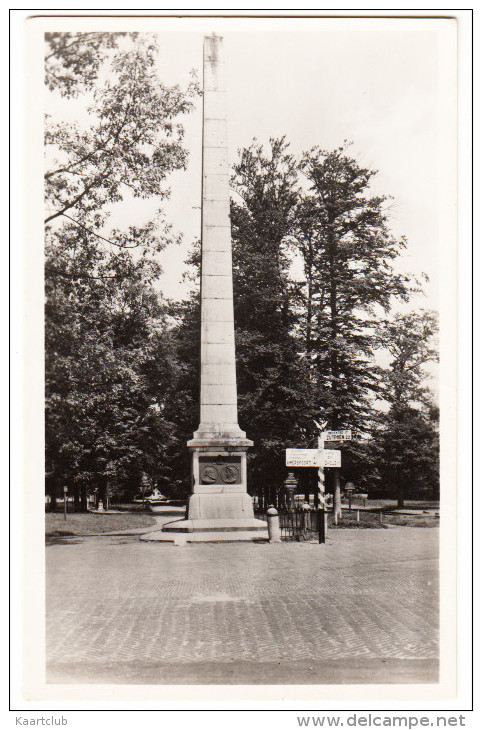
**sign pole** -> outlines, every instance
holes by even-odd
[[[319,544],[325,543],[326,537],[326,526],[325,522],[326,518],[325,492],[324,471],[323,466],[318,466],[318,497],[319,519]],[[324,433],[319,433],[318,440],[318,450],[320,453],[320,458],[319,463],[323,464],[324,437]]]

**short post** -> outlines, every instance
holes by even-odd
[[[281,532],[279,522],[279,517],[278,512],[274,506],[270,505],[269,509],[267,510],[268,522],[268,527],[269,543],[277,543],[281,542]]]
[[[357,522],[360,522],[360,513],[358,509],[356,515],[357,518]]]
[[[381,510],[379,513],[379,522],[382,523],[383,521],[383,514]]]
[[[65,485],[63,489],[64,491],[64,520],[68,519],[67,518],[67,499],[68,487],[66,486]]]

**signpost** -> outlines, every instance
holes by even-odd
[[[324,468],[323,466],[325,459],[323,432],[318,435],[318,450],[319,454],[318,477],[318,499],[319,519],[318,523],[319,531],[319,544],[324,544],[326,540],[327,519],[326,512],[325,486],[324,479]]]
[[[328,431],[324,432],[325,441],[344,441],[352,439],[352,430],[341,430],[339,431]]]
[[[341,467],[341,450],[324,449],[324,441],[319,439],[319,449],[286,449],[286,467],[307,467],[330,468],[337,468]]]
[[[319,464],[319,453],[317,449],[286,449],[286,467],[317,467]]]
[[[341,450],[323,449],[323,463],[320,465],[326,468],[341,468]]]
[[[67,499],[68,487],[66,486],[65,485],[63,489],[64,493],[64,520],[68,519],[67,518]]]
[[[317,449],[286,449],[286,467],[316,467],[318,470],[318,506],[320,511],[319,530],[319,542],[324,544],[326,535],[326,510],[324,476],[324,468],[331,468],[339,469],[341,466],[341,451],[338,449],[324,449],[325,442],[347,441],[352,439],[352,430],[326,431],[326,423],[320,424],[315,421],[315,424],[319,430]]]

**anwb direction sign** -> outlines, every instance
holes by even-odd
[[[286,467],[293,467],[341,467],[341,451],[327,449],[320,451],[317,449],[286,449]]]

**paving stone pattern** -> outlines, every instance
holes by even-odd
[[[438,529],[393,528],[386,530],[334,530],[325,546],[307,543],[257,544],[195,544],[178,547],[169,544],[143,543],[134,538],[97,537],[47,547],[47,664],[58,668],[88,666],[91,673],[106,667],[127,666],[166,665],[225,664],[232,662],[271,663],[275,666],[291,662],[376,659],[381,660],[436,660],[438,651]],[[369,676],[358,681],[370,682]]]

